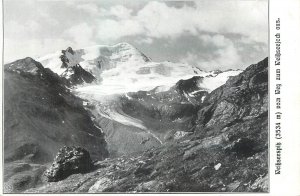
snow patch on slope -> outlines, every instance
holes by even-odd
[[[239,70],[231,70],[233,71],[228,71],[220,73],[218,75],[210,77],[205,77],[202,81],[202,82],[197,85],[200,87],[206,89],[210,92],[217,88],[226,83],[230,76],[235,76],[241,73],[243,71]]]
[[[61,68],[62,63],[60,58],[61,52],[62,51],[58,51],[52,54],[49,54],[45,56],[41,57],[36,60],[41,63],[46,68],[52,69],[51,70],[59,75],[61,75],[66,69]]]

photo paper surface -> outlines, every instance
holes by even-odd
[[[289,163],[295,168],[295,176],[290,186],[291,195],[297,192],[297,175],[299,159],[290,163],[287,157],[293,157],[286,152],[294,147],[298,151],[300,146],[288,138],[297,138],[298,133],[287,136],[287,107],[284,103],[293,96],[286,96],[289,92],[285,82],[287,78],[285,49],[286,37],[284,30],[287,23],[281,12],[271,11],[280,6],[280,1],[246,1],[242,0],[216,1],[201,0],[197,1],[146,1],[129,0],[97,1],[3,0],[3,8],[2,135],[2,192],[6,194],[119,193],[171,193],[226,194],[233,193],[280,194],[287,191],[278,191],[287,174],[294,173],[286,170]],[[296,10],[299,2],[295,0],[294,4]],[[295,26],[294,34],[300,28]]]

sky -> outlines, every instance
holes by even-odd
[[[96,45],[113,45],[120,42],[128,42],[154,61],[163,61],[182,62],[197,66],[205,70],[243,69],[250,65],[259,61],[268,56],[268,0],[215,0],[179,1],[119,0],[10,0],[4,0],[4,61],[9,62],[29,56],[35,58],[64,49],[70,46],[75,49]]]

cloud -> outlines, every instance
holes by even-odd
[[[8,63],[14,61],[14,60],[23,58],[28,57],[37,58],[52,52],[56,52],[58,49],[56,48],[64,49],[70,46],[74,45],[74,43],[65,39],[42,39],[44,40],[38,39],[26,39],[21,42],[18,40],[10,38],[5,38],[4,41],[4,63]]]
[[[216,69],[225,70],[231,68],[240,68],[241,66],[242,61],[241,57],[237,48],[231,40],[227,38],[222,35],[211,35],[205,34],[200,36],[200,38],[203,42],[204,45],[214,46],[218,49],[216,49],[212,52],[208,53],[204,56],[200,56],[199,54],[188,52],[187,53],[181,60],[181,62],[190,63],[188,64],[193,64],[203,69],[208,70],[212,70]]]
[[[107,19],[99,22],[97,26],[97,38],[105,42],[112,42],[126,36],[132,36],[139,35],[143,34],[144,30],[142,26],[137,21],[133,20],[124,20],[118,21],[111,19]]]
[[[83,11],[92,15],[97,15],[99,12],[99,10],[96,4],[91,3],[87,3],[85,4],[76,4],[76,5],[74,4],[75,7],[79,10]]]
[[[218,47],[226,47],[224,46],[228,45],[233,43],[228,39],[224,37],[225,36],[219,34],[215,35],[212,36],[207,34],[202,34],[204,35],[200,35],[199,38],[200,39],[202,40],[204,44],[209,45],[207,44],[212,44]]]
[[[40,27],[39,23],[33,20],[29,21],[25,22],[27,23],[21,24],[15,21],[10,21],[4,24],[4,33],[6,37],[10,37],[16,39],[24,39],[29,37],[33,37],[36,33],[36,32],[40,30],[41,27]]]
[[[109,15],[116,16],[118,18],[122,19],[126,19],[130,18],[133,11],[133,10],[127,8],[121,5],[119,5],[111,7],[109,11]]]
[[[225,48],[219,49],[214,53],[210,56],[205,58],[194,53],[189,52],[187,53],[185,58],[181,59],[181,62],[186,63],[197,66],[198,67],[205,70],[214,70],[218,69],[222,70],[231,69],[229,68],[237,69],[241,67],[241,58],[236,49],[234,46],[231,45]]]
[[[242,35],[248,37],[253,40],[256,41],[267,43],[268,13],[268,1],[225,1],[221,3],[217,3],[210,1],[198,1],[197,4],[196,12],[198,22],[196,24],[200,30],[211,32],[220,33],[233,33]]]
[[[196,54],[191,52],[187,52],[185,56],[180,60],[182,63],[186,63],[189,64],[194,65],[195,62],[199,60],[200,57]]]
[[[93,28],[91,27],[86,23],[80,23],[80,24],[73,26],[67,30],[63,33],[67,40],[71,38],[74,43],[73,47],[80,47],[84,46],[95,45],[93,32],[94,32]]]
[[[245,37],[253,41],[267,43],[268,28],[267,23],[268,18],[267,11],[267,1],[226,1],[221,3],[217,3],[209,1],[202,1],[194,7],[184,6],[179,8],[166,6],[168,5],[166,3],[153,1],[148,3],[134,15],[132,10],[121,5],[110,7],[112,8],[102,11],[107,16],[113,16],[115,17],[108,20],[99,19],[98,23],[99,31],[103,31],[103,28],[109,28],[108,24],[112,26],[112,30],[117,30],[111,38],[118,39],[130,35],[140,35],[142,34],[154,38],[177,38],[185,34],[197,35],[201,32],[206,32],[228,34],[237,34]]]
[[[126,7],[122,5],[116,5],[109,8],[106,8],[100,7],[95,3],[89,3],[79,4],[69,3],[68,5],[73,7],[78,10],[89,14],[95,17],[114,17],[117,19],[126,19],[130,18],[133,11],[133,10]]]
[[[138,44],[152,44],[153,43],[153,39],[148,37],[144,38],[139,38],[134,41]]]
[[[189,33],[196,34],[196,30],[195,26],[191,22],[191,13],[195,10],[190,7],[177,8],[173,7],[168,7],[165,3],[157,2],[149,2],[144,8],[139,11],[134,19],[137,21],[143,26],[145,30],[144,34],[150,37],[159,38],[173,38],[178,37],[188,32]]]
[[[147,3],[140,9],[135,11],[123,5],[115,5],[107,8],[99,7],[96,3],[76,4],[72,4],[77,9],[88,13],[93,16],[97,25],[96,32],[97,37],[105,42],[113,42],[121,39],[127,36],[135,36],[140,35],[160,39],[167,38],[175,39],[183,35],[189,34],[194,35],[199,35],[203,32],[207,32],[219,34],[237,34],[249,40],[257,42],[267,43],[268,33],[267,29],[268,25],[267,1],[226,1],[219,3],[206,0],[207,1],[197,1],[194,6],[188,6],[184,5],[179,7],[169,6],[164,2],[151,1]]]

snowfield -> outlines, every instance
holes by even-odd
[[[93,74],[97,81],[91,84],[80,85],[76,87],[76,91],[80,92],[80,94],[88,94],[98,97],[115,94],[121,94],[129,92],[136,92],[140,90],[148,91],[153,89],[156,87],[162,87],[157,89],[163,91],[167,90],[177,82],[182,79],[188,79],[194,76],[200,76],[205,77],[199,85],[201,87],[210,91],[211,91],[225,83],[229,76],[233,76],[238,74],[242,71],[228,71],[217,74],[213,72],[205,72],[194,66],[182,63],[162,62],[154,62],[128,43],[120,43],[112,46],[100,45],[89,47],[83,49],[75,50],[73,54],[66,52],[66,55],[69,60],[68,66],[74,66],[78,64],[87,71]],[[60,59],[61,51],[36,59],[40,62],[45,66],[60,75],[67,69],[60,67],[62,63]]]

